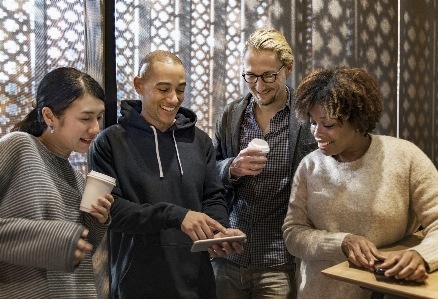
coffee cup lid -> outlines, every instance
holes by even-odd
[[[88,174],[88,176],[100,179],[101,180],[105,181],[114,185],[116,185],[116,179],[111,177],[111,176],[106,175],[93,170]]]
[[[254,138],[248,145],[248,147],[252,147],[260,149],[265,153],[269,152],[269,145],[265,140],[257,138]]]

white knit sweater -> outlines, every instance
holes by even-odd
[[[370,147],[363,157],[353,162],[340,163],[330,156],[326,156],[318,149],[302,160],[294,179],[288,212],[283,226],[284,238],[289,251],[293,255],[301,259],[298,275],[298,299],[339,298],[370,298],[370,292],[354,285],[335,280],[323,275],[320,271],[346,260],[341,248],[341,242],[348,233],[364,236],[378,247],[391,244],[416,231],[421,224],[424,228],[425,237],[421,244],[414,247],[428,264],[431,271],[438,269],[438,192],[438,172],[428,157],[417,147],[408,141],[386,136],[373,135]]]
[[[92,216],[79,210],[79,206],[85,183],[83,176],[71,166],[67,158],[55,154],[42,145],[37,138],[23,132],[16,132],[5,135],[0,141],[0,298],[97,298],[91,256],[86,257],[75,269],[73,265],[74,252],[80,235],[85,228],[89,229],[88,240],[96,249],[106,229],[107,225],[102,225]]]

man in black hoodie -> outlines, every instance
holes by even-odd
[[[112,193],[115,200],[111,208],[110,241],[111,298],[197,298],[201,299],[216,298],[214,276],[207,251],[191,253],[193,241],[221,236],[241,235],[239,230],[229,228],[228,215],[221,182],[215,168],[215,155],[210,137],[195,126],[197,116],[190,110],[182,107],[186,78],[184,67],[179,58],[167,51],[154,51],[146,56],[134,81],[135,90],[142,97],[141,101],[122,101],[119,122],[103,131],[94,142],[92,156],[92,169],[116,178],[117,184]],[[221,250],[215,245],[217,254],[223,256],[243,252],[243,247],[236,241]]]

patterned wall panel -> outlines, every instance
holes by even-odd
[[[11,126],[18,121],[22,119],[24,115],[30,111],[34,85],[32,81],[31,51],[33,50],[31,37],[33,32],[31,19],[32,13],[29,8],[22,3],[9,1],[0,5],[0,136],[6,134]]]
[[[401,0],[400,28],[400,137],[411,141],[417,145],[438,165],[437,144],[438,137],[437,126],[438,119],[437,106],[438,101],[437,86],[438,79],[437,74],[438,61],[437,44],[437,17],[438,13],[436,1],[427,0],[414,2]]]
[[[0,136],[4,135],[13,124],[23,118],[31,110],[31,101],[35,99],[37,85],[45,74],[56,67],[67,66],[75,67],[81,70],[85,71],[85,41],[84,2],[79,0],[66,0],[50,1],[36,0],[34,1],[3,1],[0,5],[0,110]],[[73,153],[70,158],[71,163],[85,174],[87,170],[86,155]]]
[[[291,2],[291,34],[290,32],[291,45],[294,57],[294,64],[291,81],[291,85],[295,88],[298,86],[303,77],[311,71],[312,59],[312,5],[312,0],[298,0]]]
[[[117,83],[117,99],[137,99],[136,96],[132,81],[138,70],[139,59],[138,55],[139,25],[139,6],[133,1],[117,1],[115,7],[115,27],[116,53],[117,73],[116,77]],[[118,112],[120,109],[120,101],[118,101]]]
[[[398,36],[398,5],[397,0],[381,0],[376,2],[366,1],[356,1],[355,6],[355,16],[352,22],[354,25],[354,42],[351,51],[354,58],[351,65],[364,68],[372,74],[378,81],[382,98],[384,103],[384,107],[382,115],[376,129],[376,133],[393,136],[397,136],[397,84]]]
[[[332,67],[336,65],[350,65],[353,54],[354,14],[354,1],[350,0],[328,1],[314,0],[312,3],[312,40],[312,64],[306,67],[311,69]]]
[[[197,126],[207,130],[211,127],[212,98],[214,74],[212,68],[214,52],[214,32],[215,34],[214,11],[209,1],[192,1],[190,4],[191,8],[190,13],[191,17],[190,26],[191,35],[190,36],[191,48],[190,55],[191,59],[189,72],[191,79],[190,85],[188,85],[188,91],[189,95],[185,104],[191,109],[195,111],[198,119]]]
[[[212,136],[216,120],[226,104],[237,99],[243,94],[247,92],[246,85],[241,77],[241,51],[244,41],[252,31],[258,28],[277,28],[284,23],[279,17],[287,18],[290,7],[287,1],[232,1],[182,0],[178,1],[168,0],[149,1],[116,1],[116,39],[118,100],[131,99],[139,99],[132,87],[132,79],[139,61],[147,52],[159,49],[168,50],[179,56],[186,68],[187,76],[187,86],[185,98],[183,105],[197,112],[198,121],[197,125]],[[289,29],[289,22],[282,27]],[[143,30],[143,34],[138,34],[139,30]]]
[[[315,69],[337,66],[362,67],[366,69],[375,76],[379,83],[384,104],[384,111],[380,122],[377,127],[377,133],[396,136],[397,64],[397,0],[370,1],[336,0],[327,1],[317,0],[305,0],[296,2],[296,10],[292,12],[296,20],[297,36],[293,39],[297,54],[295,78],[301,78]],[[300,84],[297,80],[294,84]]]
[[[36,23],[35,30],[36,38],[40,41],[44,41],[45,45],[39,44],[36,48],[35,55],[36,65],[39,65],[38,69],[40,74],[44,74],[57,67],[61,67],[66,66],[73,67],[86,72],[85,57],[86,56],[84,6],[83,1],[77,1],[67,0],[61,1],[57,1],[49,2],[35,6],[36,11],[38,16],[45,16],[42,18],[38,18]],[[69,159],[71,164],[84,174],[88,173],[87,155],[73,152]],[[43,25],[41,20],[44,20]]]
[[[215,1],[207,0],[126,0],[116,2],[117,83],[119,99],[138,99],[132,87],[133,76],[137,73],[139,60],[152,50],[159,49],[169,50],[180,56],[187,70],[188,82],[185,105],[195,111],[199,118],[198,125],[212,136],[215,122],[225,105],[246,93],[247,89],[241,77],[241,50],[248,35],[258,28],[276,28],[283,32],[291,42],[295,58],[295,65],[290,84],[295,88],[303,76],[315,68],[339,65],[364,67],[378,79],[385,105],[384,112],[377,129],[380,134],[397,135],[397,0],[362,1],[354,0],[298,0],[294,1],[276,0]],[[57,66],[68,65],[89,71],[97,77],[101,76],[95,54],[102,48],[92,49],[86,45],[100,43],[97,14],[89,14],[99,8],[100,1],[63,0],[53,1],[35,0],[31,2],[24,1],[2,1],[0,8],[0,135],[5,134],[8,127],[29,111],[36,84],[48,70]],[[437,14],[436,1],[427,0],[420,2],[401,1],[401,56],[400,137],[412,140],[432,156],[437,149],[438,121],[436,117],[436,85]],[[79,157],[78,166],[86,159]]]
[[[179,8],[181,4],[179,1],[166,0],[154,1],[131,1],[116,1],[115,24],[117,76],[117,87],[118,109],[120,116],[120,101],[125,100],[138,100],[140,99],[135,90],[133,84],[133,79],[138,73],[140,63],[146,54],[157,49],[168,50],[178,55],[179,43],[178,33],[174,28],[178,26],[179,20]]]

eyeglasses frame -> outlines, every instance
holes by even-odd
[[[264,76],[268,74],[266,73],[266,72],[260,75],[256,75],[252,74],[251,76],[257,77],[256,78],[255,82],[250,82],[246,81],[245,76],[249,74],[242,72],[242,77],[243,77],[245,82],[254,84],[258,82],[258,78],[260,77],[264,83],[273,83],[275,82],[278,75],[280,71],[284,68],[285,64],[283,64],[279,70],[275,72],[269,74],[271,76],[275,76],[274,81],[270,82],[266,82],[264,79]]]

